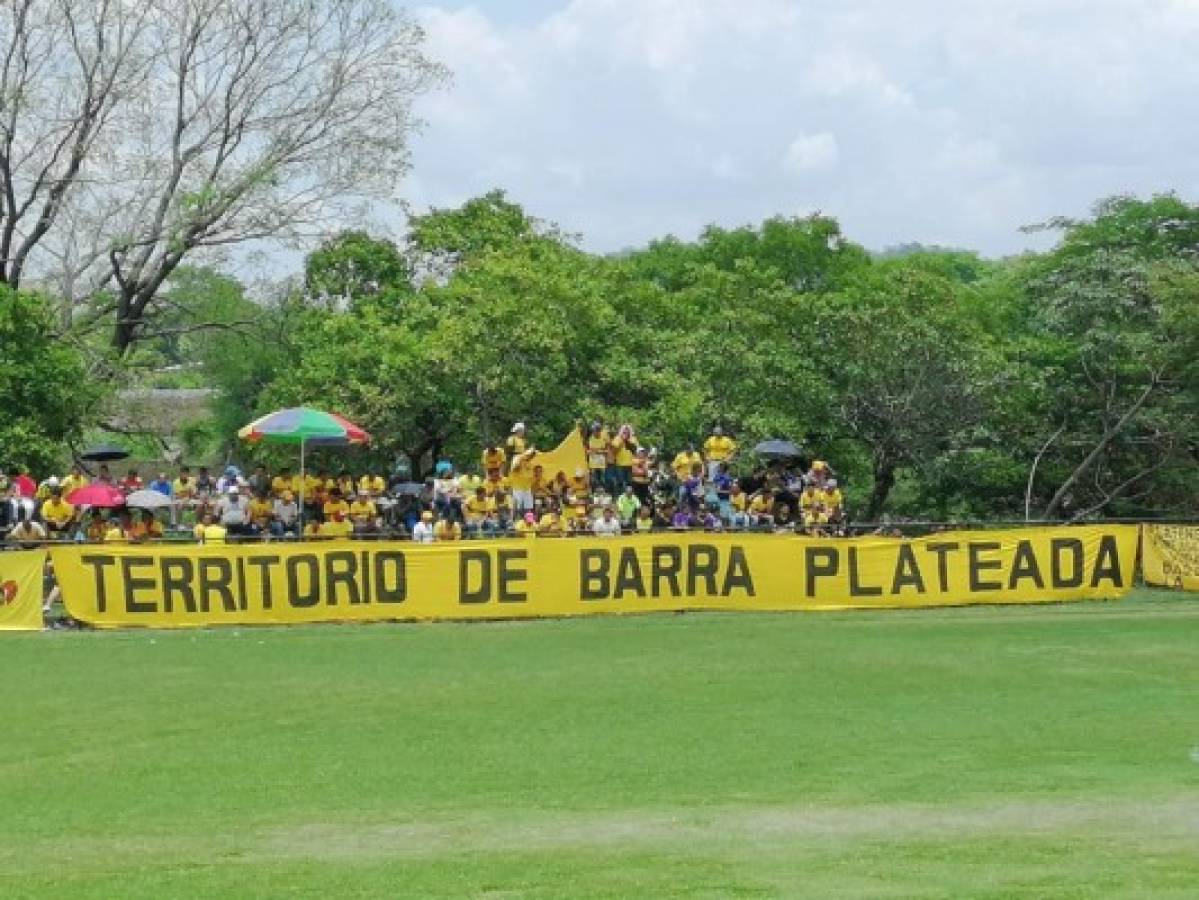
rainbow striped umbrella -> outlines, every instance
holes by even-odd
[[[340,445],[368,443],[370,439],[369,433],[340,415],[308,407],[295,407],[270,413],[241,428],[237,433],[240,438],[250,441],[263,441],[296,444]]]

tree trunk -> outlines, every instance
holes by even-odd
[[[895,484],[896,468],[896,463],[886,452],[875,452],[873,471],[874,483],[865,517],[870,521],[877,521]]]

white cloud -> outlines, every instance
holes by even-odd
[[[787,148],[783,158],[783,168],[792,174],[802,175],[813,171],[830,168],[836,164],[839,154],[837,140],[833,134],[826,132],[809,135],[802,134],[795,138]]]
[[[711,221],[732,225],[814,208],[839,217],[850,236],[876,248],[910,240],[942,241],[1002,254],[1030,245],[1018,226],[1057,214],[1081,214],[1096,199],[1115,192],[1172,189],[1199,196],[1199,118],[1188,115],[1199,78],[1199,0],[906,0],[849,0],[840,4],[793,0],[564,0],[549,12],[506,19],[507,2],[461,8],[461,0],[429,1],[417,12],[429,33],[430,51],[456,73],[453,85],[419,106],[429,126],[414,148],[415,177],[400,190],[415,206],[440,205],[501,186],[538,216],[557,221],[595,250],[614,250],[671,232],[690,238]]]

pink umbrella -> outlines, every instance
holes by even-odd
[[[82,506],[106,508],[111,508],[125,505],[125,495],[118,489],[105,483],[95,482],[75,490],[65,499],[76,506]]]

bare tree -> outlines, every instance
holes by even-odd
[[[21,248],[20,267],[0,273],[11,285],[19,282],[27,258],[36,258],[43,277],[54,277],[76,311],[86,308],[86,321],[111,329],[111,344],[120,352],[153,333],[159,289],[185,258],[261,238],[293,238],[317,232],[372,198],[389,197],[407,167],[407,143],[415,126],[411,102],[443,76],[442,70],[423,56],[421,30],[387,0],[110,0],[14,1],[3,25],[16,58],[33,60],[20,70],[25,83],[38,84],[44,70],[36,61],[58,59],[31,18],[38,7],[53,7],[66,22],[89,21],[90,34],[75,70],[90,71],[84,61],[103,56],[95,77],[107,92],[87,87],[86,77],[71,70],[59,74],[81,94],[107,98],[83,102],[64,128],[73,138],[60,176],[41,192],[51,213],[44,227],[12,221]],[[23,102],[12,107],[17,124],[63,118],[61,109]],[[29,181],[23,161],[7,153],[0,163]],[[6,204],[4,226],[13,219]],[[124,50],[108,31],[125,40]]]

